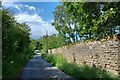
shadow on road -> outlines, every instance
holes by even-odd
[[[65,74],[59,70],[55,67],[52,67],[52,65],[46,62],[40,55],[41,54],[37,54],[30,60],[29,61],[20,73],[18,77],[20,80],[26,79],[24,80],[28,79],[26,80],[30,79],[28,80],[34,79],[45,80],[43,79],[48,80],[49,79],[50,80],[54,80],[52,79],[57,80],[55,79],[60,80],[66,80],[70,79],[68,80],[72,79],[73,80],[73,78]]]

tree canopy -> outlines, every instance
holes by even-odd
[[[2,60],[3,72],[2,74],[3,78],[15,78],[17,74],[18,74],[20,70],[25,64],[29,59],[30,58],[32,57],[34,48],[31,42],[30,37],[30,30],[29,26],[25,23],[19,23],[15,20],[14,16],[12,16],[8,10],[9,9],[2,9],[1,8],[0,13],[2,16]]]
[[[26,53],[27,51],[31,51],[29,50],[30,48],[30,39],[29,34],[30,36],[30,30],[29,26],[25,23],[21,23],[21,24],[16,22],[14,18],[14,17],[9,14],[8,10],[4,9],[6,10],[2,10],[0,11],[2,14],[2,45],[3,57],[7,57],[6,58],[10,56],[8,55],[13,55],[14,53],[14,55],[19,53],[20,54]]]
[[[55,34],[48,36],[44,36],[40,38],[39,43],[43,44],[42,45],[43,50],[44,49],[49,48],[47,49],[51,49],[55,48],[60,47],[66,43],[64,43],[65,41],[64,37],[60,34],[56,35],[57,34]]]
[[[56,30],[64,36],[66,37],[66,41],[73,42],[75,42],[90,39],[100,40],[102,38],[109,35],[113,35],[119,33],[120,33],[120,6],[120,2],[87,2],[63,2],[62,4],[56,7],[54,13],[53,11],[54,17],[54,22],[52,24],[56,29]]]

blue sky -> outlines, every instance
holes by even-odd
[[[40,11],[38,11],[38,15],[42,16],[43,19],[49,21],[52,19],[53,19],[53,14],[52,13],[55,9],[56,6],[61,4],[58,2],[26,2],[28,3],[24,2],[25,3],[22,2],[20,3],[25,5],[26,4],[30,6],[33,6],[40,9]]]
[[[57,34],[57,31],[56,30],[51,24],[54,18],[54,16],[52,12],[54,11],[56,6],[61,4],[59,3],[61,2],[3,2],[2,5],[3,7],[8,8],[13,11],[14,11],[14,15],[16,20],[21,23],[24,22],[25,22],[30,26],[31,30],[31,37],[34,39],[36,39],[41,38],[39,37],[45,35],[46,29],[49,35],[53,34]]]

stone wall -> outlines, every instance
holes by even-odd
[[[49,49],[49,54],[60,54],[65,58],[66,58],[68,62],[75,62],[80,65],[86,65],[84,64],[91,66],[95,66],[95,67],[104,69],[110,72],[113,72],[114,74],[119,76],[120,74],[120,50],[119,52],[120,48],[120,41],[118,40],[119,41],[111,40],[106,40],[108,41],[103,41],[101,42],[97,41],[85,43],[81,43],[74,45],[70,45],[72,46],[68,45],[63,47],[50,50]]]

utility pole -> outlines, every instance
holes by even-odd
[[[48,52],[48,34],[46,29],[46,42],[47,54]]]

